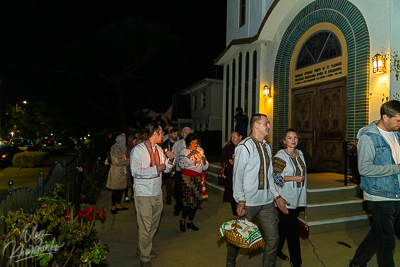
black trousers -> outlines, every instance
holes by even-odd
[[[302,262],[301,257],[300,249],[300,245],[298,221],[298,213],[299,215],[298,209],[288,209],[289,214],[283,214],[278,208],[279,214],[279,225],[278,223],[279,236],[280,236],[278,245],[277,254],[281,253],[286,239],[287,241],[289,251],[290,259],[294,267],[295,266],[300,266]]]
[[[112,201],[112,206],[115,206],[115,204],[120,204],[121,202],[122,197],[124,189],[119,189],[117,190],[113,190],[112,193],[112,197],[111,195]]]
[[[174,207],[175,211],[176,211],[180,212],[183,208],[183,196],[181,187],[182,173],[181,171],[176,171],[175,174],[174,178],[175,178],[174,190],[175,196],[174,196],[176,200],[176,204]]]
[[[190,207],[184,206],[182,212],[182,220],[186,220],[187,216],[189,216],[188,221],[193,221],[194,218],[196,213],[197,209],[196,207],[192,208]]]

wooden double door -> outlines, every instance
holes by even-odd
[[[341,80],[325,84],[298,89],[292,89],[292,114],[291,127],[298,131],[301,137],[301,142],[299,147],[304,153],[308,168],[321,171],[338,172],[342,173],[344,164],[344,154],[342,145],[346,138],[346,106],[347,101],[346,94],[346,85],[345,80]]]

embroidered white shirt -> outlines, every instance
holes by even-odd
[[[255,142],[249,137],[239,143],[235,150],[235,155],[233,173],[233,195],[236,202],[242,201],[246,201],[246,206],[259,206],[268,204],[273,202],[274,198],[279,195],[274,182],[272,174],[273,174],[272,159],[271,151],[269,146],[264,139],[262,142],[266,147],[268,152],[268,156],[270,160],[269,166],[267,166],[263,149],[261,149],[264,159],[264,170],[268,170],[265,173],[265,184],[264,189],[259,189],[259,181],[260,157]],[[269,189],[267,189],[267,179],[269,184]]]
[[[156,166],[150,167],[150,156],[148,151],[144,143],[140,143],[131,151],[130,162],[131,171],[134,178],[134,183],[133,187],[135,196],[159,196],[162,192],[161,188],[162,184],[162,173],[158,174]],[[169,173],[175,164],[175,159],[172,165],[169,164],[169,159],[165,156],[161,147],[156,144],[153,148],[153,151],[157,150],[160,157],[160,163],[166,163],[166,168],[165,173]]]
[[[192,155],[189,160],[189,158],[187,158],[187,155],[192,151],[187,148],[184,148],[181,152],[179,158],[179,165],[181,169],[187,169],[200,173],[207,170],[209,164],[207,160],[203,166],[201,158],[200,159],[201,155],[204,155],[204,150],[200,147],[198,146],[196,150],[196,151],[200,152],[199,153]]]

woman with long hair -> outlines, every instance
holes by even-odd
[[[112,190],[112,199],[111,214],[117,214],[117,211],[121,211],[129,209],[121,206],[121,202],[123,191],[127,186],[127,166],[129,165],[129,161],[126,156],[126,136],[120,134],[116,139],[115,143],[112,145],[110,153],[111,157],[111,167],[109,171],[106,187]]]
[[[307,199],[306,193],[307,179],[306,181],[307,174],[305,160],[302,152],[296,148],[299,143],[299,135],[297,131],[293,129],[288,129],[283,134],[280,139],[281,148],[273,158],[273,172],[274,180],[280,196],[290,203],[287,207],[289,213],[285,214],[278,209],[280,217],[278,226],[280,238],[277,251],[277,257],[287,261],[290,259],[282,252],[282,249],[286,238],[287,240],[290,258],[291,263],[293,267],[300,267],[302,263],[301,256],[299,235],[298,216],[299,212],[298,207],[302,207],[306,206]]]

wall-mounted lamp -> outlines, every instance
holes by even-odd
[[[268,87],[268,85],[265,85],[263,91],[263,96],[266,97],[271,97],[271,89],[272,88]]]
[[[385,60],[383,56],[378,53],[372,58],[373,68],[373,73],[376,74],[381,74],[385,72]]]

